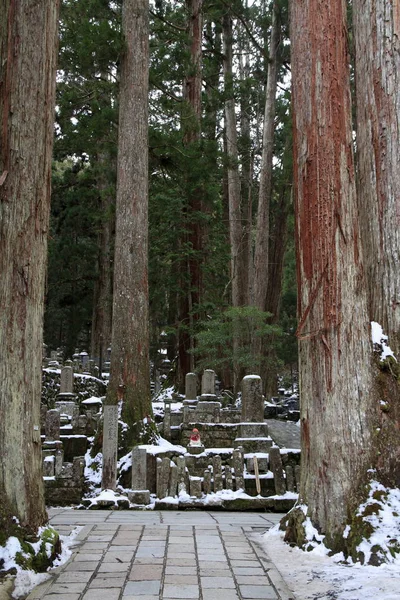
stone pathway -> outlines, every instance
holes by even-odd
[[[50,509],[50,522],[60,533],[68,534],[77,526],[83,526],[78,536],[78,544],[69,562],[54,572],[52,579],[34,589],[27,600],[193,600],[294,600],[274,564],[265,554],[259,545],[262,533],[277,522],[283,515],[271,513],[237,513],[194,511],[147,511],[74,511],[70,509]]]

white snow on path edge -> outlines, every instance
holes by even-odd
[[[400,600],[400,560],[393,564],[376,567],[357,564],[346,565],[335,562],[334,558],[326,556],[323,550],[319,553],[317,549],[311,552],[306,552],[296,548],[292,548],[283,542],[283,534],[276,525],[263,536],[262,543],[267,554],[272,557],[275,565],[297,600]]]
[[[13,561],[10,555],[8,567],[15,566],[18,570],[14,580],[14,586],[11,595],[15,600],[26,597],[35,587],[44,582],[51,577],[51,568],[49,571],[42,573],[36,573],[33,571],[27,570],[23,570]],[[55,568],[65,564],[72,554],[71,548],[76,545],[76,537],[83,528],[83,526],[76,526],[69,536],[60,535],[62,546],[61,556],[54,561],[53,568]]]

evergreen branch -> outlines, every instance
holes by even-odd
[[[181,27],[174,24],[168,21],[158,13],[156,13],[150,10],[150,14],[155,18],[157,18],[165,24],[174,29],[181,32],[186,32],[186,27]]]

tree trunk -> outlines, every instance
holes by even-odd
[[[259,192],[254,257],[254,281],[253,285],[254,295],[254,305],[262,311],[266,311],[266,301],[268,281],[268,273],[269,225],[269,215],[272,190],[272,165],[274,142],[274,136],[275,102],[277,82],[277,49],[279,42],[280,30],[277,1],[273,5],[267,80],[265,110],[263,134],[263,145],[261,163]]]
[[[109,183],[102,177],[102,173],[99,173],[99,187],[102,219],[99,237],[98,276],[95,285],[93,303],[93,313],[91,337],[91,356],[98,364],[101,373],[107,350],[111,343],[112,321],[112,298],[113,276],[112,268],[113,266],[112,249],[113,243],[113,233],[115,225],[113,216],[114,214],[113,207],[114,201],[109,189]],[[100,167],[104,167],[105,156],[99,156]]]
[[[390,345],[396,355],[400,357],[400,211],[399,207],[400,197],[400,125],[399,121],[400,107],[400,54],[399,50],[400,22],[400,4],[395,0],[355,0],[353,14],[356,51],[357,148],[358,158],[358,182],[360,193],[360,208],[361,238],[363,242],[364,260],[369,288],[369,304],[371,320],[379,322],[388,336]]]
[[[327,535],[328,544],[333,548],[344,544],[342,533],[347,519],[357,505],[368,470],[374,462],[373,433],[376,402],[371,392],[372,386],[368,319],[356,200],[352,147],[351,113],[346,35],[346,5],[344,0],[322,3],[316,0],[291,3],[294,148],[294,170],[298,273],[298,306],[299,318],[301,414],[302,432],[302,468],[300,502],[308,506],[308,514],[314,526]]]
[[[365,269],[369,292],[369,320],[380,323],[398,360],[400,356],[400,134],[399,126],[400,102],[400,48],[399,44],[400,26],[400,4],[394,0],[387,1],[355,0],[353,13],[356,53],[357,144],[359,208]],[[381,400],[387,403],[380,416],[380,457],[377,465],[381,478],[387,485],[400,485],[400,391],[398,379],[387,373],[379,376]]]
[[[122,26],[125,44],[121,64],[116,213],[116,237],[115,242],[112,344],[110,379],[106,400],[106,405],[116,405],[119,398],[123,400],[122,418],[129,426],[127,440],[129,445],[135,442],[135,425],[151,412],[150,387],[148,293],[148,65],[149,59],[148,36],[148,0],[124,0],[122,11]],[[112,457],[110,464],[103,464],[103,488],[115,487],[116,464],[114,460],[115,455],[111,453]]]
[[[193,369],[194,358],[190,351],[194,348],[193,326],[200,316],[199,309],[202,298],[203,280],[201,267],[203,251],[203,228],[201,223],[203,208],[203,196],[201,182],[196,171],[188,168],[186,183],[187,191],[186,204],[183,211],[183,227],[186,231],[184,238],[184,244],[187,254],[181,264],[181,282],[182,296],[178,304],[179,308],[178,320],[179,324],[178,335],[178,362],[177,375],[179,389],[184,389],[185,374]],[[199,142],[200,138],[202,107],[201,99],[202,81],[202,29],[203,25],[202,10],[202,0],[187,0],[186,4],[187,10],[190,59],[187,76],[184,82],[183,91],[184,100],[182,125],[183,133],[183,142],[186,148],[188,155],[192,156],[192,160],[198,160],[200,155]]]
[[[55,80],[57,51],[58,1],[38,2],[2,0],[0,4],[0,265],[0,379],[1,383],[0,406],[0,504],[2,508],[0,515],[2,528],[12,516],[18,517],[21,525],[35,530],[46,521],[41,463],[40,422],[41,376],[44,293],[49,216],[55,97]]]
[[[238,162],[238,155],[235,104],[233,92],[233,67],[232,38],[232,18],[227,14],[223,20],[224,60],[224,74],[226,98],[225,103],[225,115],[226,137],[228,167],[227,171],[229,206],[229,222],[231,257],[231,272],[232,306],[237,307],[245,306],[248,301],[248,270],[245,265],[248,258],[247,246],[243,242],[244,233],[242,223],[241,192]]]

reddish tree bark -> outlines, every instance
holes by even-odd
[[[0,415],[0,483],[1,527],[7,531],[7,524],[3,519],[17,517],[22,525],[35,530],[47,520],[44,501],[40,436],[40,410],[44,293],[49,217],[55,98],[55,81],[57,52],[58,0],[41,2],[2,0],[0,4],[0,307]]]
[[[361,253],[352,150],[352,136],[348,62],[346,42],[346,5],[344,0],[333,0],[327,3],[316,0],[304,0],[291,3],[294,147],[294,171],[298,274],[298,295],[302,442],[302,470],[300,502],[308,505],[308,515],[315,527],[327,534],[328,544],[338,547],[344,543],[342,533],[348,517],[358,504],[360,491],[375,457],[373,445],[376,403],[373,395],[366,293]]]

